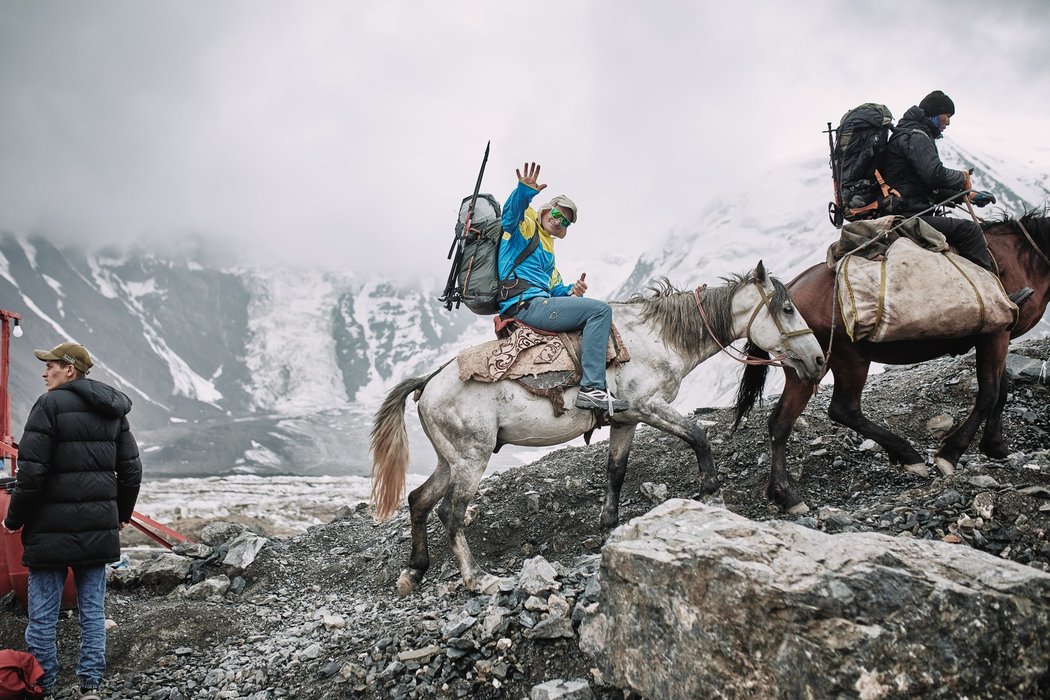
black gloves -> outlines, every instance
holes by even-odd
[[[977,191],[973,193],[972,202],[976,207],[983,207],[991,204],[995,204],[997,200],[992,193],[985,191]]]

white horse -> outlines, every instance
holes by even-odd
[[[784,284],[768,275],[760,262],[750,274],[726,279],[723,287],[682,292],[665,283],[651,295],[612,304],[613,319],[632,359],[608,371],[608,384],[614,395],[630,400],[631,410],[611,416],[606,492],[599,525],[606,532],[617,525],[620,494],[632,441],[639,422],[684,439],[696,453],[701,477],[700,494],[718,491],[717,475],[705,430],[670,406],[686,376],[702,362],[738,338],[746,338],[810,381],[819,380],[825,356],[801,315],[797,314]],[[513,380],[488,383],[459,380],[457,367],[447,365],[425,378],[409,378],[393,388],[374,418],[372,434],[372,503],[380,520],[388,518],[401,504],[408,462],[408,444],[403,407],[408,396],[416,391],[420,421],[439,458],[434,473],[409,495],[412,547],[409,565],[399,576],[398,591],[404,595],[417,588],[429,566],[426,520],[436,505],[466,587],[481,591],[492,579],[475,563],[464,534],[463,519],[492,454],[500,445],[551,446],[579,437],[599,425],[593,411],[571,408],[561,416],[554,416],[549,400],[531,394]],[[572,407],[574,387],[566,397],[566,405]]]

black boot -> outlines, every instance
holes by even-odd
[[[1009,299],[1016,305],[1020,307],[1027,302],[1034,292],[1033,288],[1025,287],[1009,295]]]

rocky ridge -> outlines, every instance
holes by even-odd
[[[108,696],[135,699],[393,697],[624,698],[624,694],[599,675],[578,644],[579,622],[593,611],[601,591],[597,573],[602,542],[597,524],[605,480],[605,444],[554,452],[532,464],[486,478],[473,503],[468,537],[478,563],[504,578],[500,590],[479,596],[463,589],[438,519],[431,522],[431,571],[416,594],[399,599],[393,586],[409,552],[407,509],[386,524],[376,524],[364,506],[343,509],[333,521],[293,537],[277,538],[239,526],[214,524],[200,533],[201,548],[189,548],[168,573],[152,572],[144,561],[115,574],[106,608],[110,618]],[[733,434],[727,409],[703,409],[694,414],[708,429],[723,488],[712,500],[754,521],[778,518],[827,532],[878,532],[894,536],[944,540],[1050,572],[1050,389],[1047,374],[1050,338],[1015,345],[1009,366],[1015,378],[1004,421],[1007,440],[1015,451],[1005,460],[991,460],[970,449],[953,477],[922,478],[890,465],[879,448],[826,418],[830,387],[823,387],[800,419],[788,451],[799,493],[813,509],[799,518],[770,510],[762,495],[769,464],[765,422],[772,400],[756,410],[747,424]],[[888,370],[871,378],[864,397],[867,413],[932,451],[939,434],[966,414],[975,388],[973,354]],[[638,431],[623,491],[621,521],[641,515],[670,497],[690,497],[699,485],[693,452],[675,438],[644,428]],[[59,630],[65,683],[71,683],[77,635],[75,619],[63,617]],[[25,615],[10,608],[0,616],[0,632],[8,645],[19,649]]]

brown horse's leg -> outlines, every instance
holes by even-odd
[[[629,454],[636,430],[637,424],[613,425],[610,431],[606,489],[603,507],[601,512],[599,525],[603,533],[610,531],[618,525],[618,513],[621,489],[625,476]]]
[[[979,444],[979,448],[983,454],[995,459],[1005,459],[1009,454],[1009,448],[1003,436],[1002,418],[1009,389],[1009,383],[1005,371],[999,380],[999,390],[997,400],[985,423],[982,439]]]
[[[398,594],[406,595],[412,592],[420,583],[430,565],[427,532],[427,522],[430,514],[436,504],[444,498],[449,487],[450,471],[448,462],[440,458],[437,468],[425,482],[409,494],[408,501],[410,508],[412,547],[408,568],[401,572],[397,585]]]
[[[852,429],[864,437],[872,439],[884,448],[891,463],[903,464],[906,470],[924,476],[928,475],[924,459],[908,440],[873,422],[864,416],[861,405],[862,393],[868,374],[871,362],[844,349],[832,362],[835,379],[833,394],[828,410],[831,419]]]
[[[766,496],[768,500],[783,511],[796,515],[808,512],[808,507],[796,494],[790,485],[786,464],[786,446],[795,423],[807,404],[812,394],[813,385],[802,381],[793,370],[785,369],[785,389],[769,417],[768,424],[771,446],[771,470],[770,479],[766,486]]]
[[[1000,383],[1004,373],[1009,341],[1008,333],[980,336],[976,346],[976,361],[978,389],[974,407],[966,419],[944,438],[935,456],[935,462],[945,475],[953,474],[955,465],[972,440],[980,424],[989,417],[1000,398]]]
[[[699,495],[709,495],[719,491],[719,485],[707,435],[703,428],[681,414],[665,402],[654,398],[648,400],[632,401],[632,408],[637,410],[646,424],[684,440],[693,450],[696,456],[701,480]]]

